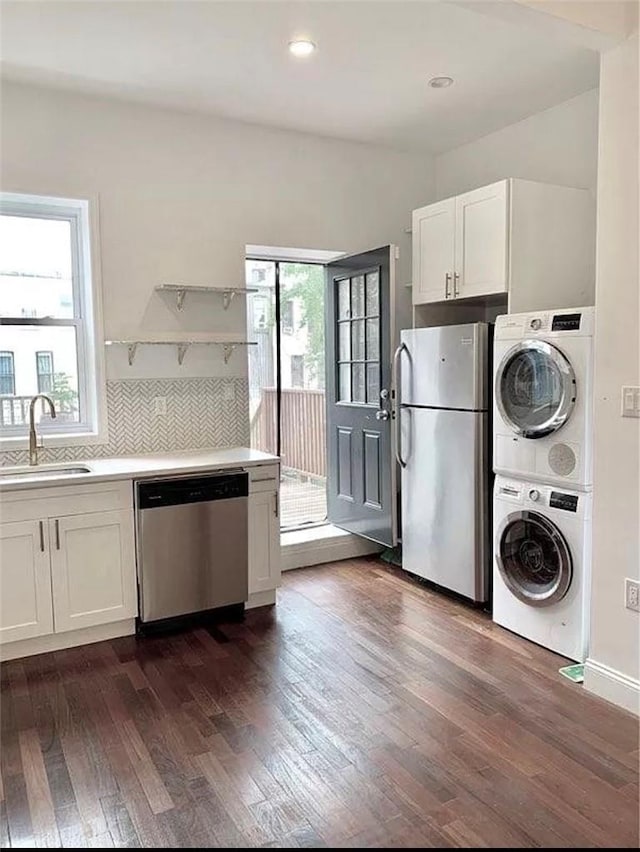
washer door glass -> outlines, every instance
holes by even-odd
[[[529,438],[539,438],[559,429],[567,420],[575,402],[576,389],[575,376],[570,363],[558,349],[542,341],[533,340],[522,342],[507,353],[498,370],[496,381],[496,400],[503,419],[516,433]]]
[[[499,541],[498,565],[502,578],[513,594],[520,600],[533,606],[546,606],[561,600],[568,591],[572,576],[572,561],[570,551],[562,534],[550,520],[534,512],[524,511],[510,514],[502,525]]]

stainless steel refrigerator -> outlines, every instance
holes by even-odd
[[[485,322],[461,325],[402,331],[400,345],[395,354],[396,386],[397,457],[402,469],[402,548],[404,569],[477,602],[485,602],[488,597],[490,558],[490,440],[489,429],[490,387],[489,326]]]

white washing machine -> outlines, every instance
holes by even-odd
[[[499,316],[496,320],[494,342],[494,389],[493,460],[496,473],[563,485],[581,490],[592,488],[592,423],[594,307]]]
[[[588,648],[591,570],[591,494],[530,481],[519,481],[497,476],[494,488],[494,529],[493,618],[494,622],[569,659],[584,663]]]

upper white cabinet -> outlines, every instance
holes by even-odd
[[[452,292],[452,281],[455,264],[455,217],[456,207],[455,198],[447,200],[413,211],[412,229],[413,237],[413,296],[414,304],[447,299]]]
[[[413,211],[413,305],[508,294],[510,312],[558,308],[592,304],[594,299],[595,205],[589,191],[517,179],[507,179]]]
[[[52,543],[51,552],[51,567],[55,625],[57,633],[135,617],[137,611],[136,596],[134,537],[132,511],[120,510],[98,514],[87,514],[65,517],[49,521],[49,539]]]
[[[508,256],[508,185],[507,180],[463,194],[455,199],[455,258],[453,298],[462,298],[506,292],[508,284],[507,260]]]
[[[53,616],[47,531],[43,521],[30,520],[22,522],[0,524],[0,644],[49,634],[53,632]]]

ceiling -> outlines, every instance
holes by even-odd
[[[458,146],[595,87],[598,81],[598,53],[537,30],[499,19],[453,3],[424,0],[420,2],[268,2],[196,2],[189,0],[142,2],[75,2],[3,0],[0,51],[3,75],[9,79],[206,112],[270,126],[435,153]],[[317,43],[318,50],[309,60],[294,59],[286,49],[291,38],[307,36]],[[450,74],[456,85],[439,91],[426,86],[429,77]]]

